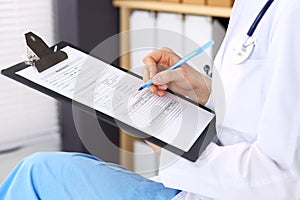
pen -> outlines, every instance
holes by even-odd
[[[186,56],[181,59],[173,65],[166,70],[173,70],[178,68],[197,55],[201,54],[204,51],[213,45],[214,45],[214,41],[212,40],[209,41],[203,45]],[[152,85],[154,81],[150,80],[149,81],[143,84],[138,90],[139,91],[144,89]]]

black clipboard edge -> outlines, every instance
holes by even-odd
[[[213,119],[193,145],[188,152],[183,151],[154,137],[147,134],[120,121],[80,103],[53,91],[16,74],[16,72],[24,69],[29,66],[23,62],[6,69],[1,70],[1,74],[7,77],[25,85],[33,89],[43,93],[59,101],[67,103],[73,104],[81,110],[88,114],[96,114],[98,120],[102,121],[111,125],[122,129],[136,137],[142,138],[157,145],[166,149],[174,153],[191,161],[195,162],[210,142],[214,142],[216,136],[215,125],[215,116]],[[197,106],[198,106],[207,111],[214,113],[212,110],[201,105],[182,95],[175,93],[170,90],[166,90],[169,92]],[[69,46],[73,48],[88,54],[88,53],[71,44],[63,41],[52,47],[53,50],[55,46],[59,49]],[[115,67],[136,77],[141,78],[141,77],[134,73],[123,68],[112,65]]]

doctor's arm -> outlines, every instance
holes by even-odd
[[[300,57],[298,51],[300,43],[300,29],[295,26],[298,22],[300,8],[299,3],[293,8],[291,3],[286,13],[281,15],[281,17],[274,26],[270,35],[268,51],[268,56],[265,66],[259,67],[269,68],[268,73],[267,92],[266,92],[256,140],[252,143],[246,142],[225,146],[218,146],[215,144],[210,144],[206,150],[196,163],[193,163],[181,158],[165,164],[160,172],[163,182],[167,187],[171,187],[217,199],[299,199],[300,193],[300,122],[299,112],[300,110],[300,94],[299,90],[300,82]],[[162,160],[168,156],[169,152],[162,150]],[[228,129],[222,130],[230,135],[232,130]]]

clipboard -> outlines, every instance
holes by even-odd
[[[165,142],[155,137],[150,135],[139,129],[121,121],[111,116],[101,112],[89,106],[79,102],[75,101],[72,99],[56,92],[39,84],[29,80],[17,74],[18,72],[27,68],[31,66],[32,62],[36,62],[31,60],[30,63],[26,62],[20,63],[8,68],[1,71],[1,74],[20,83],[49,96],[59,101],[72,104],[71,103],[86,113],[96,115],[99,120],[122,129],[138,138],[142,138],[157,145],[170,151],[190,161],[195,162],[201,154],[211,142],[216,142],[216,135],[215,122],[216,120],[215,115],[213,118],[201,134],[189,149],[187,152],[183,150]],[[50,55],[52,59],[45,59],[46,64],[42,65],[42,71],[47,69],[60,62],[64,60],[68,57],[61,49],[66,47],[70,47],[82,52],[86,53],[75,46],[69,43],[65,42],[61,42],[50,48],[47,45],[42,48],[49,48],[49,53],[39,54],[41,60]],[[176,94],[176,96],[199,107],[204,110],[214,114],[213,111],[201,105],[197,104],[189,99],[181,95]],[[115,68],[133,76],[137,77],[141,79],[139,76],[129,71],[119,67],[113,66]],[[51,53],[53,52],[63,52],[61,53]],[[169,94],[173,92],[168,90]],[[36,48],[35,51],[39,51]]]

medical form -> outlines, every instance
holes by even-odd
[[[39,73],[33,65],[17,72],[18,75],[69,98],[110,116],[116,119],[148,134],[183,151],[187,152],[211,121],[214,117],[214,114],[188,101],[168,92],[162,97],[153,94],[147,89],[138,92],[139,86],[144,83],[141,79],[102,61],[86,54],[70,46],[66,46],[61,50],[68,54],[68,59],[40,73]]]

